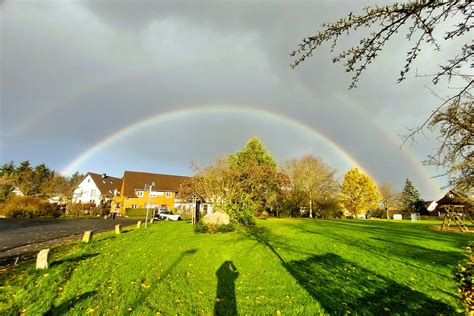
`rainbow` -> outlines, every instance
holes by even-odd
[[[110,134],[93,145],[67,164],[61,172],[64,175],[69,175],[76,171],[85,162],[93,157],[105,148],[141,130],[160,124],[166,123],[200,114],[212,115],[221,114],[225,114],[246,115],[274,122],[283,126],[291,127],[305,134],[314,139],[322,142],[332,149],[344,160],[349,164],[360,169],[364,173],[370,176],[376,180],[361,163],[357,161],[354,157],[338,144],[319,130],[291,117],[265,109],[238,105],[204,105],[178,109],[170,111],[157,113],[146,118],[132,123]],[[417,160],[406,151],[402,149],[402,154],[422,177],[433,194],[437,194],[439,190],[437,185]],[[396,140],[385,132],[384,135],[392,144],[396,144]],[[377,128],[381,128],[377,123]]]
[[[183,108],[171,111],[158,113],[146,118],[133,123],[107,136],[82,153],[66,165],[61,173],[65,175],[69,175],[76,171],[80,165],[91,158],[106,147],[126,137],[143,129],[159,124],[189,117],[198,114],[245,114],[251,116],[273,121],[282,125],[294,128],[308,135],[314,139],[319,140],[326,144],[336,152],[341,157],[350,164],[358,168],[363,172],[369,175],[366,169],[344,149],[320,131],[290,117],[277,113],[262,109],[252,108],[244,106],[223,106],[205,105],[191,108]]]

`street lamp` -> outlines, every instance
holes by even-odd
[[[147,200],[146,211],[146,215],[145,228],[147,228],[148,219],[149,209],[150,197],[152,189],[152,188],[155,184],[155,182],[152,182],[149,186],[146,184],[145,183],[144,190],[145,192],[147,189],[147,187],[149,187],[149,192]]]

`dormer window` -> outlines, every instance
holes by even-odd
[[[143,197],[144,191],[140,190],[137,190],[136,193],[137,197]]]

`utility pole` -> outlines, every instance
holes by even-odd
[[[147,228],[148,218],[149,210],[150,194],[151,196],[152,187],[155,183],[156,182],[151,182],[153,183],[149,185],[149,192],[147,200],[146,211],[146,215],[145,228]],[[144,192],[145,192],[147,188],[147,186],[145,183]]]

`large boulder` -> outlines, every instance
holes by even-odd
[[[205,215],[203,218],[204,223],[208,225],[218,226],[223,225],[227,225],[230,223],[230,219],[229,215],[221,211],[218,211],[213,213]]]

